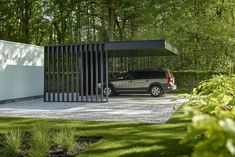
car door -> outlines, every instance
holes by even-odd
[[[114,85],[117,91],[118,90],[128,90],[132,88],[133,88],[133,78],[134,80],[133,74],[132,72],[128,72],[123,75],[117,78],[117,80],[112,82]]]
[[[148,71],[138,71],[135,73],[134,80],[134,85],[135,89],[142,90],[146,90],[149,86],[150,83],[149,82],[151,78],[150,72]]]

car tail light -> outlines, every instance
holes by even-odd
[[[171,72],[169,70],[167,71],[168,77],[168,83],[173,84],[174,84],[174,78]]]

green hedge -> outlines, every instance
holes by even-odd
[[[211,78],[216,75],[226,75],[229,73],[225,72],[220,72],[202,71],[173,71],[173,76],[174,74],[176,85],[177,83],[177,88],[176,92],[185,93],[183,92],[190,93],[191,93],[192,89],[196,87],[199,83],[200,82]]]

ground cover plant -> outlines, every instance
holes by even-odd
[[[191,153],[192,149],[191,145],[186,144],[182,145],[179,144],[180,141],[184,136],[187,130],[187,126],[190,121],[183,113],[182,108],[176,112],[166,124],[149,124],[137,123],[115,122],[104,122],[82,121],[55,120],[45,119],[35,119],[13,118],[0,118],[0,134],[5,134],[10,130],[19,128],[23,135],[29,137],[33,135],[26,132],[33,129],[32,126],[36,123],[49,127],[47,128],[53,132],[49,135],[54,136],[60,131],[64,129],[71,129],[76,132],[76,135],[80,137],[75,140],[81,143],[85,141],[90,147],[81,152],[78,156],[81,157],[111,157],[151,157],[155,156],[162,157],[183,157],[187,156]],[[86,139],[90,139],[92,145],[89,145],[90,142]],[[1,154],[2,152],[2,146],[0,146]],[[87,148],[85,144],[83,146]],[[30,141],[27,143],[31,143]]]
[[[193,157],[199,157],[197,156],[206,157],[230,157],[235,156],[235,99],[235,76],[222,76],[222,75],[213,78],[207,81],[204,81],[193,91],[192,95],[187,95],[189,101],[185,104],[189,107],[186,110],[187,114],[192,115],[192,123],[188,129],[188,133],[182,143],[193,141],[195,145],[194,148]]]

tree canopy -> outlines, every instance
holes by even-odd
[[[176,70],[187,70],[191,69],[198,70],[228,70],[230,63],[234,62],[235,52],[235,0],[213,0],[209,1],[199,0],[120,0],[25,0],[1,0],[0,11],[0,39],[40,45],[57,44],[77,44],[85,42],[94,42],[119,41],[134,40],[155,39],[164,38],[178,48],[180,54],[179,57],[169,57],[157,60],[159,65],[165,65]]]

